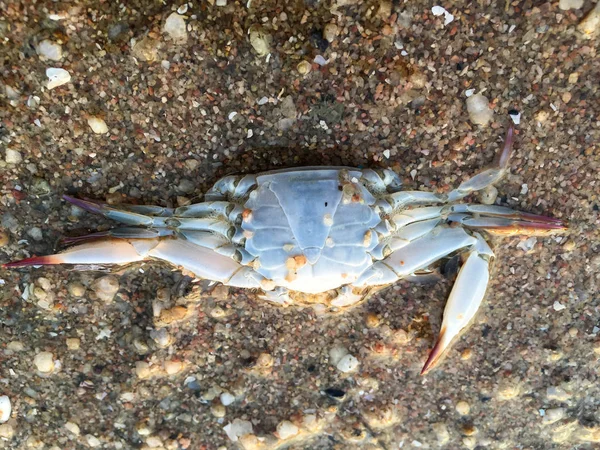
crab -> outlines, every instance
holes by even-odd
[[[494,254],[486,237],[490,235],[545,235],[567,229],[561,220],[513,210],[508,207],[461,202],[466,196],[498,182],[507,170],[515,133],[511,124],[494,165],[464,182],[448,193],[402,190],[399,175],[388,169],[359,169],[344,167],[304,167],[271,171],[255,175],[233,175],[222,178],[205,194],[203,202],[176,208],[130,205],[111,206],[100,202],[64,196],[65,200],[79,207],[117,221],[126,226],[66,240],[70,247],[58,254],[33,257],[5,264],[5,268],[61,264],[86,265],[122,265],[149,260],[160,260],[171,264],[196,277],[234,287],[261,290],[267,300],[285,305],[298,301],[313,301],[325,298],[333,306],[341,307],[357,303],[375,289],[385,287],[399,280],[432,271],[443,258],[460,254],[463,261],[445,307],[440,333],[420,373],[425,374],[437,364],[456,338],[469,325],[484,299]]]

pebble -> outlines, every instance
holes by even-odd
[[[54,370],[55,366],[54,359],[54,355],[50,352],[41,352],[34,356],[34,364],[39,372],[46,373],[50,373]]]
[[[327,40],[330,44],[331,43],[335,40],[339,33],[339,27],[334,23],[329,23],[324,27],[323,34],[323,38]]]
[[[89,446],[94,448],[102,445],[100,440],[94,436],[90,434],[89,434],[85,436],[87,442]]]
[[[456,404],[455,408],[457,412],[461,415],[468,415],[470,412],[470,405],[465,401],[460,401]]]
[[[227,5],[227,0],[216,0],[216,6],[221,7],[223,7]]]
[[[330,364],[335,365],[337,365],[341,360],[341,359],[349,353],[347,349],[341,345],[337,345],[330,349],[329,354],[329,360]]]
[[[380,320],[377,314],[371,313],[367,315],[366,320],[365,322],[367,327],[371,328],[375,328],[379,326],[380,322]]]
[[[67,338],[66,341],[67,348],[72,351],[76,351],[80,349],[81,342],[79,338]]]
[[[114,298],[120,287],[118,279],[115,276],[109,275],[97,279],[92,283],[91,287],[99,299],[105,302],[111,302]]]
[[[184,17],[176,12],[172,12],[167,18],[163,27],[163,32],[167,33],[174,42],[179,43],[184,43],[187,39],[187,30],[186,23]]]
[[[12,149],[6,149],[5,158],[6,163],[9,164],[19,164],[22,160],[22,156],[20,152]]]
[[[477,443],[476,439],[473,437],[469,436],[463,438],[463,444],[466,448],[473,449],[476,447]]]
[[[471,359],[473,354],[472,350],[470,349],[465,349],[461,354],[461,360],[466,361]]]
[[[521,240],[517,245],[517,247],[527,253],[533,250],[534,247],[537,242],[537,238],[533,236],[525,240]]]
[[[190,193],[194,192],[196,186],[195,185],[191,180],[187,179],[182,179],[178,185],[177,190],[186,194],[190,194]]]
[[[153,330],[150,332],[150,336],[159,348],[165,348],[171,345],[174,341],[173,337],[169,334],[167,330],[163,328],[157,330]]]
[[[581,9],[584,3],[584,0],[560,0],[559,3],[559,8],[564,11],[574,9]]]
[[[576,242],[570,239],[564,244],[563,245],[563,250],[567,251],[565,252],[570,252],[574,250],[576,247]]]
[[[561,311],[567,308],[566,307],[566,306],[562,304],[558,301],[555,301],[553,305],[553,309],[556,311]]]
[[[433,6],[432,8],[432,12],[434,16],[439,16],[444,15],[444,26],[445,26],[449,24],[453,21],[454,21],[454,16],[444,8],[441,6]]]
[[[299,428],[288,420],[280,422],[277,426],[276,431],[276,435],[279,439],[284,440],[296,436],[299,432]]]
[[[0,396],[0,423],[4,423],[8,421],[10,419],[12,410],[11,403],[9,397],[5,395],[1,395],[3,396]]]
[[[311,63],[307,61],[304,60],[297,64],[297,70],[301,75],[305,75],[309,73],[311,71],[312,67]]]
[[[541,422],[545,425],[548,425],[556,422],[564,418],[566,411],[564,408],[552,408],[546,410]]]
[[[224,405],[216,403],[211,406],[211,412],[214,417],[221,418],[225,416],[226,414],[226,409]]]
[[[145,441],[146,445],[151,448],[158,448],[162,446],[163,444],[162,440],[157,436],[149,436]]]
[[[1,424],[0,427],[0,438],[8,440],[12,439],[14,435],[14,429],[12,425],[5,423],[7,424]]]
[[[441,423],[435,423],[431,426],[437,438],[438,443],[440,447],[443,446],[449,442],[450,438],[449,432],[447,426],[443,423],[439,422]]]
[[[235,396],[228,392],[223,392],[219,397],[221,402],[223,406],[228,406],[235,402]]]
[[[360,363],[357,358],[349,354],[343,356],[336,366],[338,370],[344,373],[355,371],[358,367]]]
[[[249,434],[253,434],[253,428],[252,423],[246,420],[236,419],[231,423],[230,423],[223,428],[229,439],[233,442],[237,442],[240,437]]]
[[[87,119],[87,122],[90,127],[94,133],[99,134],[105,134],[109,131],[107,125],[104,120],[98,117],[92,116]]]
[[[561,96],[563,102],[566,104],[568,104],[572,98],[572,96],[571,92],[565,92],[564,94],[563,92],[562,98]]]
[[[86,291],[86,287],[82,284],[78,282],[72,282],[67,285],[67,290],[71,296],[78,298],[82,298]]]
[[[150,62],[155,62],[158,58],[158,53],[159,41],[148,37],[147,37],[133,44],[132,52],[134,57],[143,61]]]
[[[569,395],[566,391],[559,387],[553,386],[547,388],[546,393],[547,399],[552,401],[553,400],[559,401],[562,402],[567,401],[570,397],[570,393]]]
[[[27,232],[28,235],[34,240],[38,242],[43,240],[43,236],[42,231],[39,227],[31,227]]]
[[[497,198],[498,194],[498,190],[495,186],[491,185],[485,188],[479,192],[480,202],[486,205],[493,205],[495,202]]]
[[[50,90],[68,83],[71,81],[71,76],[69,72],[64,69],[60,68],[47,68],[46,71],[46,75],[48,79],[47,85],[47,89]]]
[[[20,341],[12,341],[10,342],[9,342],[6,348],[11,351],[16,352],[23,351],[25,348],[24,344]]]
[[[506,384],[501,387],[498,392],[498,399],[501,400],[510,400],[518,396],[520,392],[520,389],[518,385],[514,384]]]
[[[164,366],[165,372],[169,375],[174,375],[182,371],[183,370],[185,365],[182,361],[174,360],[167,360],[169,361],[165,361]]]
[[[64,426],[68,431],[76,436],[79,436],[80,434],[80,428],[76,423],[70,422],[66,422]]]
[[[476,94],[467,98],[466,102],[467,108],[468,113],[471,121],[475,124],[485,126],[492,120],[493,116],[493,112],[489,105],[489,101],[486,97],[481,94]]]
[[[63,55],[61,45],[51,41],[47,39],[43,40],[37,45],[36,50],[37,54],[43,58],[52,60],[57,61],[61,60]]]
[[[252,46],[258,55],[262,57],[270,53],[271,36],[267,33],[259,26],[256,25],[250,28],[249,38]]]

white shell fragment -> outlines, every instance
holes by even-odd
[[[471,121],[475,124],[485,126],[492,120],[493,116],[493,112],[489,106],[489,102],[487,98],[481,94],[476,94],[467,98],[466,102],[467,108],[468,113]]]
[[[12,410],[11,407],[11,403],[9,397],[5,395],[1,396],[0,397],[0,423],[4,423],[8,421],[10,419]]]
[[[439,16],[444,15],[444,26],[448,25],[449,24],[453,21],[454,21],[454,16],[444,8],[441,6],[433,6],[432,8],[432,12],[435,16]]]
[[[71,76],[67,70],[60,68],[47,68],[46,71],[46,76],[48,77],[47,88],[49,89],[53,89],[57,87],[61,86],[71,81]]]
[[[169,35],[172,40],[177,43],[184,43],[187,39],[187,32],[186,23],[184,17],[177,13],[178,12],[174,12],[168,16],[163,27],[163,32]]]
[[[349,354],[343,357],[337,364],[337,369],[344,373],[352,372],[352,371],[356,370],[360,363],[357,358]]]
[[[259,26],[253,26],[249,31],[249,39],[252,46],[258,55],[259,56],[265,56],[270,53],[271,36],[267,33]]]
[[[553,305],[553,309],[556,311],[561,311],[567,308],[566,307],[566,306],[562,304],[558,301],[555,301]]]
[[[104,134],[108,132],[108,128],[104,120],[100,118],[92,116],[87,119],[88,124],[94,133],[99,134]]]
[[[253,434],[253,427],[251,422],[245,420],[235,419],[233,422],[227,425],[223,429],[229,438],[233,442],[237,442],[239,438],[247,434]]]
[[[55,367],[54,358],[52,352],[41,352],[34,356],[34,364],[39,372],[45,373],[49,373],[53,371]]]
[[[297,435],[299,432],[299,428],[291,422],[286,420],[279,423],[276,430],[277,434],[280,439],[285,440]]]
[[[597,36],[600,32],[600,2],[597,2],[595,6],[579,24],[577,28],[584,36],[591,39]]]
[[[5,158],[6,163],[11,164],[17,164],[21,162],[22,161],[22,157],[21,153],[15,150],[11,149],[6,149]]]
[[[62,59],[62,49],[61,45],[47,39],[42,41],[37,45],[36,50],[37,53],[40,57],[51,60],[58,61]]]
[[[517,112],[515,113],[513,113],[509,114],[512,120],[515,125],[519,125],[520,123],[521,117],[521,113]]]

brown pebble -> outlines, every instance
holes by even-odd
[[[367,327],[372,328],[379,326],[380,322],[380,320],[376,314],[372,313],[371,313],[367,315],[366,319],[366,323]]]
[[[0,231],[0,247],[6,246],[9,243],[10,239],[9,234],[5,231]]]

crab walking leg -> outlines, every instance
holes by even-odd
[[[503,148],[496,158],[496,166],[485,170],[459,185],[459,187],[448,194],[447,202],[453,202],[461,199],[473,192],[481,190],[499,181],[505,174],[512,151],[514,140],[514,125],[511,124],[507,132]]]
[[[430,353],[421,373],[422,376],[432,369],[440,360],[450,347],[453,341],[470,323],[480,306],[485,295],[489,280],[489,262],[493,257],[493,253],[483,238],[477,233],[476,237],[477,241],[460,270],[444,310],[442,325],[437,341]]]
[[[208,248],[197,245],[182,239],[165,238],[167,239],[106,239],[83,244],[72,247],[63,252],[57,254],[30,258],[10,263],[4,264],[3,268],[11,268],[42,265],[77,264],[91,264],[122,265],[154,258],[162,260],[192,272],[199,278],[225,283],[231,286],[247,288],[265,288],[264,278],[250,268],[243,266],[229,257]]]

